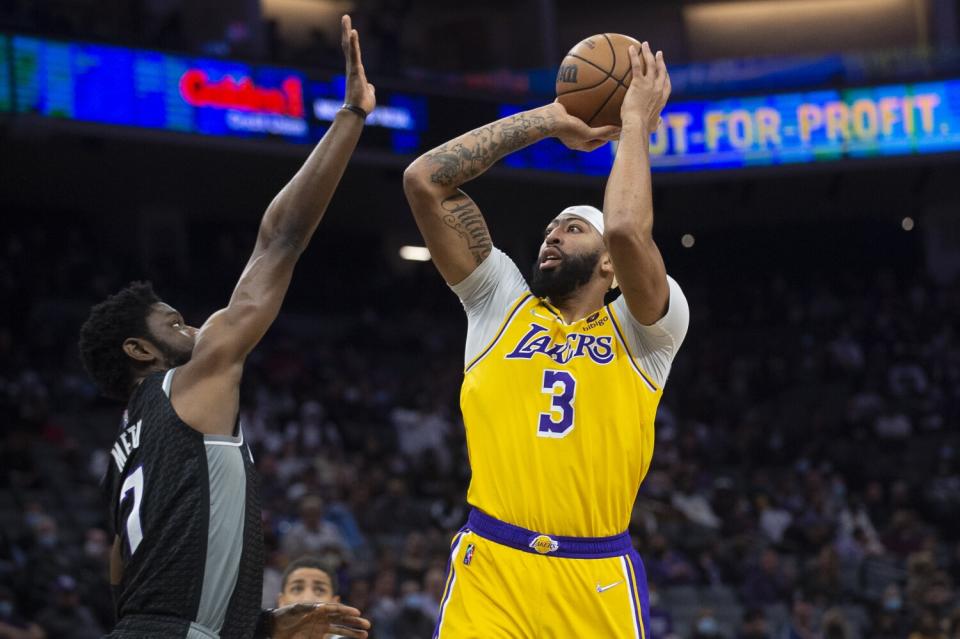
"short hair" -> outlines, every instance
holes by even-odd
[[[302,568],[316,569],[322,571],[330,577],[333,596],[339,594],[339,583],[335,570],[330,563],[314,556],[302,556],[288,564],[283,573],[281,584],[281,592],[285,591],[289,577],[295,571]]]
[[[152,306],[160,301],[150,282],[135,281],[92,308],[88,317],[80,329],[79,346],[80,357],[84,367],[104,395],[110,398],[127,401],[133,384],[134,364],[123,350],[123,342],[129,338],[151,338],[146,319]]]

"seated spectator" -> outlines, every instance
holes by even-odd
[[[41,611],[37,618],[39,624],[51,639],[98,639],[102,636],[103,631],[91,611],[80,603],[76,581],[68,575],[59,575],[52,585],[52,601],[50,605]]]
[[[308,554],[319,555],[331,553],[344,557],[350,557],[350,551],[344,539],[335,525],[324,520],[324,507],[323,500],[316,496],[307,496],[300,501],[300,520],[287,531],[282,540],[282,547],[287,557],[297,557]]]

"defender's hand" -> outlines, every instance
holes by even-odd
[[[371,625],[369,621],[361,617],[359,609],[336,603],[308,604],[301,603],[286,606],[273,611],[272,630],[271,635],[272,639],[321,639],[328,633],[356,639],[366,639]]]
[[[632,78],[621,108],[621,119],[624,126],[644,125],[651,134],[659,125],[661,112],[670,96],[672,86],[662,52],[658,51],[655,56],[645,41],[639,52],[633,44],[628,49],[632,67]]]
[[[349,15],[343,15],[341,22],[341,45],[346,61],[346,78],[345,101],[364,110],[369,115],[376,106],[375,87],[367,81],[361,57],[358,32],[352,28],[352,23]]]
[[[566,147],[573,150],[590,152],[600,147],[609,141],[617,139],[620,134],[620,128],[615,126],[590,127],[580,119],[567,113],[562,104],[556,101],[550,105],[555,119],[554,137],[558,138]]]

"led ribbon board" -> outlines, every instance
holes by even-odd
[[[342,105],[343,79],[316,83],[297,70],[249,65],[231,61],[179,56],[152,51],[12,36],[14,104],[16,112],[119,125],[161,129],[206,135],[282,139],[309,144],[319,139],[333,117],[332,105]],[[395,138],[384,141],[392,149],[402,153],[418,141],[417,133],[426,127],[425,98],[384,92],[379,98],[383,105],[372,113],[367,121],[371,126],[397,132]],[[5,103],[0,89],[0,109]]]
[[[689,171],[751,167],[860,158],[947,152],[960,150],[960,79],[942,82],[732,98],[718,100],[672,103],[664,110],[662,126],[651,137],[652,168],[659,171]],[[517,167],[595,174],[608,173],[616,150],[613,144],[589,154],[576,154],[551,140],[508,157],[508,164]],[[503,107],[503,116],[518,111],[518,106]]]
[[[12,83],[10,75],[9,43],[9,39],[5,34],[0,34],[0,112],[8,112],[12,110],[12,98],[11,93]]]

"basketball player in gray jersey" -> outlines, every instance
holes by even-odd
[[[159,300],[148,283],[135,283],[93,308],[81,331],[79,348],[84,365],[105,394],[127,402],[104,483],[116,536],[111,566],[118,622],[110,637],[145,639],[247,639],[252,637],[337,634],[347,637],[366,637],[369,626],[358,610],[338,603],[297,604],[270,611],[260,611],[264,554],[257,478],[250,449],[238,420],[240,383],[245,359],[276,318],[296,265],[322,217],[360,137],[366,116],[375,106],[374,87],[366,82],[357,35],[347,15],[342,18],[342,45],[346,60],[346,103],[300,170],[272,201],[263,216],[254,250],[226,307],[212,315],[199,329],[189,326],[175,309]]]

